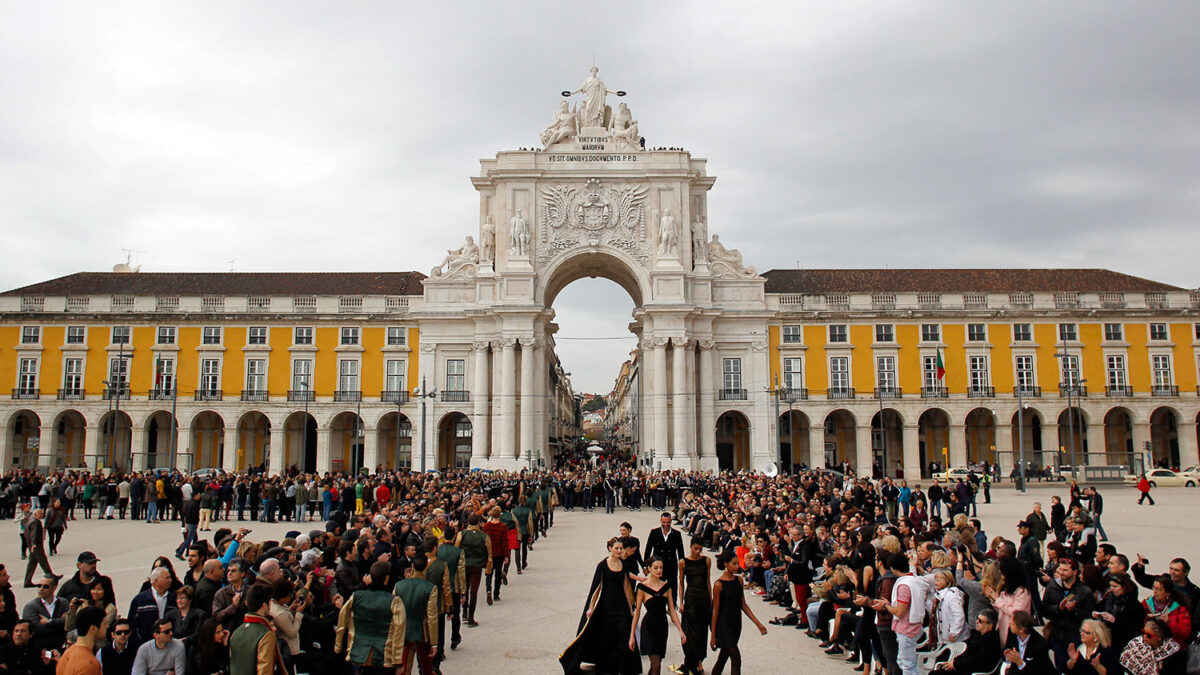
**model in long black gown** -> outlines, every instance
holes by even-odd
[[[718,649],[726,649],[737,648],[742,627],[743,595],[741,579],[735,576],[733,580],[718,579],[721,583],[720,600],[715,632],[716,645]]]
[[[708,635],[712,615],[711,598],[706,557],[694,560],[687,558],[683,559],[685,584],[683,598],[682,627],[687,640],[683,647],[685,659],[683,664],[685,672],[698,673],[700,667],[707,655]]]
[[[595,672],[621,675],[642,673],[641,658],[628,646],[632,627],[632,602],[625,569],[615,572],[610,569],[607,559],[598,563],[576,637],[560,656],[560,664],[567,675],[581,673],[581,663],[595,663]],[[589,608],[593,615],[587,616]]]
[[[645,613],[642,620],[639,646],[641,655],[648,656],[654,655],[665,656],[668,632],[667,613],[667,599],[670,592],[669,584],[664,584],[658,591],[654,591],[646,585],[639,583],[637,588],[648,595],[642,604]]]

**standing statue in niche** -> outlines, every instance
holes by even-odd
[[[561,141],[568,140],[577,136],[579,126],[577,112],[570,109],[567,101],[562,101],[559,109],[555,114],[554,122],[541,133],[540,137],[544,147],[548,147]]]
[[[447,255],[439,265],[431,270],[431,277],[451,276],[463,270],[470,265],[477,265],[480,261],[480,252],[472,237],[467,235],[464,245],[455,250],[448,250]]]
[[[697,264],[707,262],[707,236],[706,225],[701,217],[698,214],[694,219],[691,227],[692,241],[693,265]]]
[[[510,246],[509,253],[518,256],[528,256],[528,252],[530,239],[528,227],[524,219],[522,210],[517,210],[510,222]]]
[[[658,255],[673,255],[677,253],[677,234],[675,218],[671,213],[670,209],[666,209],[660,219],[659,227],[658,250]]]
[[[578,110],[578,119],[581,127],[608,127],[606,116],[610,110],[606,104],[606,97],[610,92],[622,96],[624,92],[608,90],[604,82],[597,77],[598,70],[594,65],[590,70],[590,75],[577,90],[570,92],[564,92],[564,95],[583,94],[584,100]]]
[[[482,263],[490,263],[494,260],[495,254],[495,225],[490,214],[482,226],[480,259]]]

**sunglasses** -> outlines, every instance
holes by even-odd
[[[130,632],[130,630],[116,630],[112,632],[115,635],[128,635]]]
[[[159,634],[165,635],[169,635],[173,633],[173,629],[162,629],[164,630],[155,631]]]
[[[48,589],[53,588],[53,585],[49,584],[38,584],[38,588],[43,589]]]
[[[1150,631],[1143,631],[1142,635],[1143,635],[1144,638],[1148,638],[1153,639],[1158,637],[1156,634]]]

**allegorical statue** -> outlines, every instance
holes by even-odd
[[[752,277],[757,275],[754,267],[744,267],[741,253],[735,249],[727,249],[720,243],[718,235],[714,234],[707,247],[707,253],[710,264],[716,273]]]
[[[457,272],[467,265],[478,264],[480,260],[480,252],[472,237],[468,235],[463,246],[457,249],[448,251],[447,255],[439,266],[435,267],[431,272],[432,277],[450,276]]]
[[[494,260],[495,254],[495,225],[490,214],[485,221],[481,228],[481,245],[480,258],[482,262],[490,262]]]
[[[510,222],[510,246],[509,253],[513,255],[522,256],[527,256],[530,240],[528,227],[524,219],[522,210],[517,210]]]
[[[590,70],[590,75],[580,86],[577,90],[568,93],[568,95],[579,93],[583,94],[584,99],[578,110],[578,119],[581,127],[607,127],[606,115],[607,111],[606,98],[609,93],[619,93],[614,90],[608,90],[605,84],[597,76],[598,70],[594,65]]]
[[[677,251],[677,234],[675,218],[671,213],[670,209],[666,209],[660,219],[658,238],[658,255],[674,255]]]
[[[702,218],[697,214],[693,221],[691,229],[692,241],[693,265],[707,261],[707,233],[706,226]]]
[[[567,101],[562,101],[559,110],[555,112],[554,122],[542,132],[540,137],[544,147],[548,147],[556,143],[576,137],[579,129],[577,113],[571,109]]]
[[[631,112],[625,103],[620,103],[617,111],[612,117],[609,127],[610,134],[614,141],[635,149],[640,149],[641,138],[638,131],[638,122],[632,118]]]

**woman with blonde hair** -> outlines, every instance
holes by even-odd
[[[1065,672],[1075,675],[1120,675],[1121,671],[1117,652],[1112,646],[1110,632],[1103,622],[1095,619],[1085,619],[1080,626],[1080,645],[1068,644],[1068,657]]]
[[[955,585],[954,574],[947,569],[940,569],[933,573],[936,591],[935,597],[937,601],[936,612],[937,644],[942,645],[956,642],[968,636],[970,627],[967,623],[963,600],[964,595],[962,590]]]

